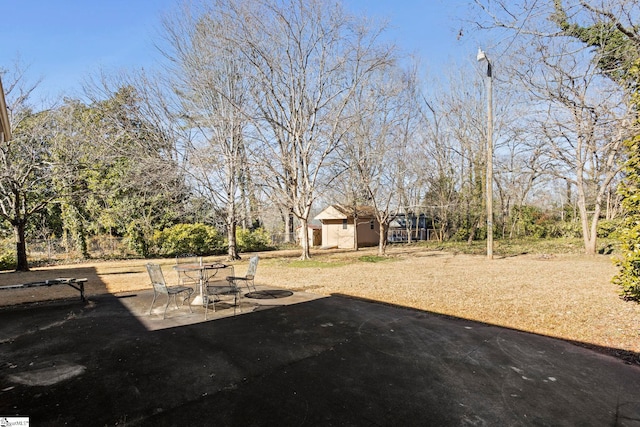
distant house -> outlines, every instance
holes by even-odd
[[[357,229],[358,246],[376,246],[379,242],[379,224],[375,217],[375,213],[374,208],[367,206],[357,206],[354,213],[354,208],[336,204],[328,207],[314,218],[322,223],[322,247],[329,248],[333,247],[338,248],[350,249],[355,247],[355,230]],[[355,220],[357,216],[357,225]]]
[[[407,215],[403,214],[395,214],[389,225],[388,236],[388,242],[408,242],[408,236],[411,235],[411,241],[426,240],[430,240],[434,234],[434,230],[427,229],[427,225],[429,220],[425,214],[416,215],[412,214]]]

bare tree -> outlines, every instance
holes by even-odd
[[[335,178],[334,185],[324,191],[323,195],[327,200],[336,201],[349,210],[354,219],[353,238],[353,247],[356,251],[360,249],[359,236],[359,225],[363,224],[360,218],[360,214],[363,213],[363,207],[368,208],[371,204],[370,196],[362,181],[359,168],[353,166],[364,156],[362,140],[357,134],[352,133],[352,130],[346,130],[345,143],[338,149],[338,153],[335,157],[335,161],[331,162],[331,173]],[[370,217],[371,212],[366,212],[366,216]],[[363,110],[359,114],[366,114]],[[350,126],[345,122],[345,126]]]
[[[448,91],[435,96],[433,100],[434,107],[439,109],[441,121],[440,138],[434,143],[441,146],[435,148],[435,152],[443,159],[442,154],[452,152],[450,159],[456,163],[448,166],[455,172],[458,200],[456,218],[456,226],[459,237],[464,237],[470,242],[476,238],[485,216],[484,194],[486,165],[486,114],[483,99],[482,80],[460,68],[449,77]],[[440,185],[447,184],[445,176],[440,175]]]
[[[390,222],[401,203],[403,188],[410,162],[408,161],[409,149],[414,143],[415,122],[417,114],[415,107],[415,74],[390,66],[369,79],[368,85],[357,92],[349,107],[352,114],[349,133],[349,142],[343,147],[342,154],[347,160],[348,167],[357,172],[357,187],[366,194],[367,201],[373,206],[379,225],[379,238],[378,255],[386,254],[388,228]]]
[[[517,212],[528,202],[531,195],[537,187],[544,188],[542,181],[544,181],[546,163],[542,152],[536,143],[532,146],[527,140],[516,133],[511,135],[507,140],[500,154],[496,156],[495,166],[496,170],[496,179],[494,180],[500,205],[502,236],[511,238],[515,236],[515,229],[519,216]]]
[[[337,5],[331,5],[320,0],[300,1],[257,0],[229,6],[235,26],[227,28],[227,37],[232,38],[250,68],[251,86],[256,112],[253,116],[254,131],[257,138],[252,150],[253,159],[258,161],[257,167],[265,171],[263,182],[282,205],[288,207],[301,224],[302,259],[310,257],[307,225],[312,205],[321,186],[327,184],[323,170],[334,151],[343,139],[341,122],[345,117],[345,107],[357,88],[366,83],[367,76],[390,61],[391,50],[379,47],[377,39],[382,29],[369,26],[349,15]]]
[[[516,225],[520,219],[520,213],[525,205],[533,203],[533,195],[544,192],[549,193],[550,183],[554,178],[550,174],[550,167],[549,163],[543,154],[545,142],[533,135],[526,119],[531,111],[531,106],[528,98],[522,91],[522,86],[519,81],[511,79],[509,74],[500,74],[496,91],[497,98],[501,101],[497,104],[495,124],[497,139],[495,144],[494,159],[494,185],[497,190],[497,201],[500,205],[500,216],[496,222],[501,226],[502,237],[513,237]],[[507,59],[503,59],[502,66],[507,69]]]
[[[424,121],[422,136],[422,146],[430,166],[424,172],[427,183],[425,197],[422,203],[423,209],[430,214],[439,239],[450,238],[454,232],[457,238],[465,238],[469,241],[478,238],[485,217],[487,148],[486,143],[486,102],[483,98],[482,76],[477,68],[467,69],[463,66],[450,66],[451,72],[445,76],[446,84],[439,83],[439,79],[431,79],[423,97],[420,110]],[[500,101],[494,104],[494,165],[493,184],[497,191],[494,203],[500,203],[502,215],[495,221],[504,230],[512,220],[513,208],[527,202],[535,185],[541,181],[540,176],[542,171],[540,143],[532,138],[523,122],[528,106],[515,102],[523,98],[519,84],[511,84],[509,76],[504,74],[502,59],[498,73],[494,73],[494,97]]]
[[[455,159],[457,150],[451,142],[450,134],[447,130],[445,119],[446,115],[436,100],[430,100],[423,95],[423,104],[420,109],[425,124],[422,144],[426,157],[433,167],[424,169],[427,188],[422,203],[422,208],[430,215],[431,225],[436,232],[436,238],[440,241],[450,238],[451,225],[458,201],[459,190],[455,173],[457,163]]]
[[[425,140],[423,131],[426,127],[425,115],[421,111],[423,100],[423,95],[420,89],[421,83],[418,78],[417,63],[413,62],[401,75],[401,88],[400,97],[402,101],[397,109],[398,113],[404,116],[402,122],[403,129],[398,136],[402,136],[406,143],[402,145],[401,158],[404,170],[397,187],[399,197],[397,211],[404,214],[405,231],[407,236],[407,242],[411,244],[414,234],[414,218],[418,227],[420,220],[420,215],[424,213],[423,202],[424,196],[428,188],[427,176],[424,172],[432,166],[432,160],[427,157],[424,145]]]
[[[389,51],[375,47],[379,30],[373,30],[344,13],[340,8],[321,1],[248,0],[240,3],[229,0],[217,0],[201,3],[193,9],[185,8],[185,15],[165,25],[173,50],[168,56],[173,60],[182,79],[179,95],[184,101],[191,123],[199,128],[208,145],[192,151],[192,158],[200,164],[197,183],[227,205],[228,228],[235,228],[235,204],[239,183],[250,183],[247,164],[251,164],[251,173],[262,178],[259,184],[268,191],[286,217],[290,211],[301,223],[303,258],[308,258],[307,221],[319,187],[329,179],[322,169],[343,137],[340,125],[348,99],[371,71],[389,60]],[[223,168],[211,164],[211,159],[218,159]],[[223,172],[215,178],[212,171]]]
[[[7,221],[13,227],[16,246],[16,270],[25,272],[29,269],[26,250],[25,231],[30,219],[37,213],[45,209],[56,197],[53,184],[53,171],[51,165],[50,133],[48,127],[50,116],[50,110],[34,111],[29,104],[30,96],[39,83],[28,84],[25,75],[25,68],[18,63],[10,72],[2,71],[6,96],[6,104],[12,139],[0,138],[0,218]]]
[[[630,135],[632,119],[623,86],[613,82],[626,81],[623,63],[628,56],[610,53],[625,46],[610,29],[622,24],[620,20],[632,18],[635,14],[630,3],[625,1],[604,1],[597,7],[591,3],[582,1],[574,2],[547,1],[530,4],[523,2],[487,2],[476,0],[488,18],[480,27],[512,31],[506,47],[509,55],[518,58],[519,64],[508,71],[514,80],[520,82],[527,91],[530,112],[528,126],[532,138],[544,143],[545,150],[540,152],[547,164],[547,170],[557,177],[569,182],[575,188],[586,254],[593,254],[596,250],[596,231],[604,199],[620,168],[622,141]],[[585,28],[568,23],[570,19],[579,22],[597,22],[594,27]],[[582,43],[582,36],[589,36],[587,40]],[[622,62],[613,59],[621,58]]]
[[[533,88],[534,102],[542,100],[549,102],[549,106],[540,111],[537,126],[547,143],[546,155],[551,163],[555,165],[555,173],[575,186],[586,254],[596,254],[597,227],[606,193],[621,167],[620,158],[623,141],[629,136],[631,119],[622,94],[607,81],[603,80],[593,66],[572,55],[568,57],[555,54],[542,57],[541,65],[545,71],[536,74],[542,79],[529,79],[528,83]]]
[[[231,21],[230,6],[224,1],[214,1],[209,7],[195,13],[186,6],[177,17],[165,19],[165,32],[173,50],[166,53],[173,63],[172,74],[178,78],[177,89],[184,109],[183,113],[190,125],[199,131],[199,135],[187,148],[191,176],[195,183],[195,188],[215,205],[225,206],[225,222],[227,233],[229,260],[239,259],[236,241],[236,231],[239,215],[240,196],[251,192],[246,158],[245,139],[247,120],[247,99],[249,95],[247,79],[247,63],[233,41],[227,38],[227,31],[238,23]]]

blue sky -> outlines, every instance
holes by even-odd
[[[178,0],[116,0],[98,1],[76,0],[0,0],[3,22],[0,26],[0,68],[9,68],[17,57],[29,67],[29,80],[34,81],[41,77],[43,81],[39,88],[39,95],[55,98],[61,94],[77,94],[86,75],[97,73],[101,68],[107,71],[145,67],[152,67],[158,55],[153,43],[159,40],[158,32],[162,13],[172,10]],[[460,18],[465,15],[467,0],[344,0],[344,5],[349,10],[389,21],[390,29],[387,35],[406,51],[418,53],[422,58],[422,64],[433,73],[455,61],[468,57],[473,61],[478,47],[467,35],[458,40],[458,32],[462,26]]]

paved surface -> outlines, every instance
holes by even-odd
[[[613,358],[558,340],[482,324],[338,296],[323,298],[302,294],[270,300],[244,300],[242,315],[233,316],[233,308],[218,309],[215,319],[204,322],[203,309],[171,308],[165,321],[159,311],[148,317],[150,294],[90,297],[87,304],[72,300],[0,309],[0,415],[28,415],[33,426],[145,426],[264,425],[268,426],[451,425],[506,425],[640,426],[640,369]]]

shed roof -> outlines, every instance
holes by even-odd
[[[354,208],[338,204],[334,204],[325,209],[314,218],[316,220],[343,219],[354,218]],[[360,218],[375,218],[375,209],[370,206],[357,206],[356,209],[357,216]]]

